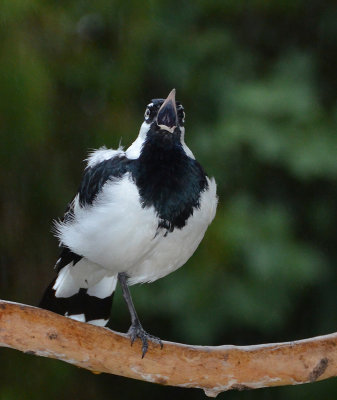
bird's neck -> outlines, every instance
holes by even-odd
[[[138,160],[139,172],[142,177],[147,180],[149,186],[153,186],[153,189],[164,195],[167,191],[170,193],[181,190],[182,185],[182,180],[186,174],[189,167],[189,158],[186,154],[181,143],[178,135],[174,136],[169,134],[164,134],[158,133],[153,135],[148,135],[144,143]]]
[[[199,200],[201,192],[207,187],[207,182],[205,173],[199,163],[195,160],[187,156],[180,141],[179,137],[161,135],[159,138],[155,136],[148,136],[143,145],[139,158],[133,165],[132,175],[138,188],[142,204],[145,207],[153,205],[161,221],[159,226],[171,231],[175,228],[181,228],[185,225],[186,221],[193,213],[193,209],[199,206]]]
[[[140,163],[145,165],[144,167],[148,166],[150,168],[154,167],[159,169],[169,167],[175,169],[176,167],[176,162],[179,160],[183,160],[187,157],[184,151],[180,140],[180,136],[176,135],[157,133],[147,136],[143,144],[141,152],[139,158]]]

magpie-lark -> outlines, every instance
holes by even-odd
[[[56,264],[58,274],[48,287],[40,303],[41,307],[83,322],[105,326],[109,319],[113,296],[118,280],[131,316],[131,326],[128,332],[132,343],[137,338],[142,339],[142,352],[144,357],[150,340],[161,343],[160,339],[148,334],[142,327],[132,301],[129,286],[137,283],[152,282],[178,269],[191,257],[202,239],[208,226],[214,218],[217,204],[216,185],[214,179],[208,177],[184,141],[185,112],[181,103],[175,101],[175,88],[166,99],[154,99],[148,104],[138,137],[126,151],[121,148],[114,150],[103,147],[90,153],[78,192],[66,210],[63,220],[55,223],[56,235],[60,242],[61,254]]]

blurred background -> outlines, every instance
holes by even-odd
[[[181,270],[150,285],[131,287],[135,303],[146,330],[167,340],[202,345],[236,344],[240,345],[293,340],[337,331],[337,245],[337,139],[336,66],[337,8],[335,2],[318,0],[250,1],[163,1],[79,0],[75,1],[35,0],[2,0],[0,4],[0,156],[1,209],[0,298],[35,305],[54,274],[53,269],[59,250],[51,232],[52,220],[60,216],[78,187],[88,150],[105,145],[116,148],[121,140],[128,147],[138,134],[146,104],[154,97],[165,97],[174,86],[186,110],[186,141],[208,173],[216,178],[220,200],[216,218],[196,253]],[[0,399],[125,399],[129,398],[204,399],[203,391],[165,387],[108,375],[96,375],[59,361],[34,357],[1,348]],[[218,397],[229,399],[298,399],[336,398],[337,379],[327,381],[303,386],[266,389],[247,392],[229,392]],[[129,316],[118,289],[114,303],[110,328],[127,332]]]

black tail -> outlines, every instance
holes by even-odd
[[[58,275],[47,288],[39,305],[40,307],[54,312],[80,321],[102,326],[105,326],[108,322],[110,315],[113,297],[117,281],[117,276],[108,275],[106,270],[84,258],[72,253],[68,250],[63,252],[57,264],[58,270]]]
[[[47,288],[39,304],[39,307],[83,322],[91,323],[97,325],[104,326],[108,323],[110,316],[114,292],[109,297],[101,298],[95,296],[91,296],[87,293],[87,289],[82,288],[75,294],[69,297],[56,297],[54,287],[56,281],[56,277]]]

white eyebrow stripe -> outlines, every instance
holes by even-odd
[[[148,104],[147,107],[152,107],[154,105],[152,101],[151,103]]]

